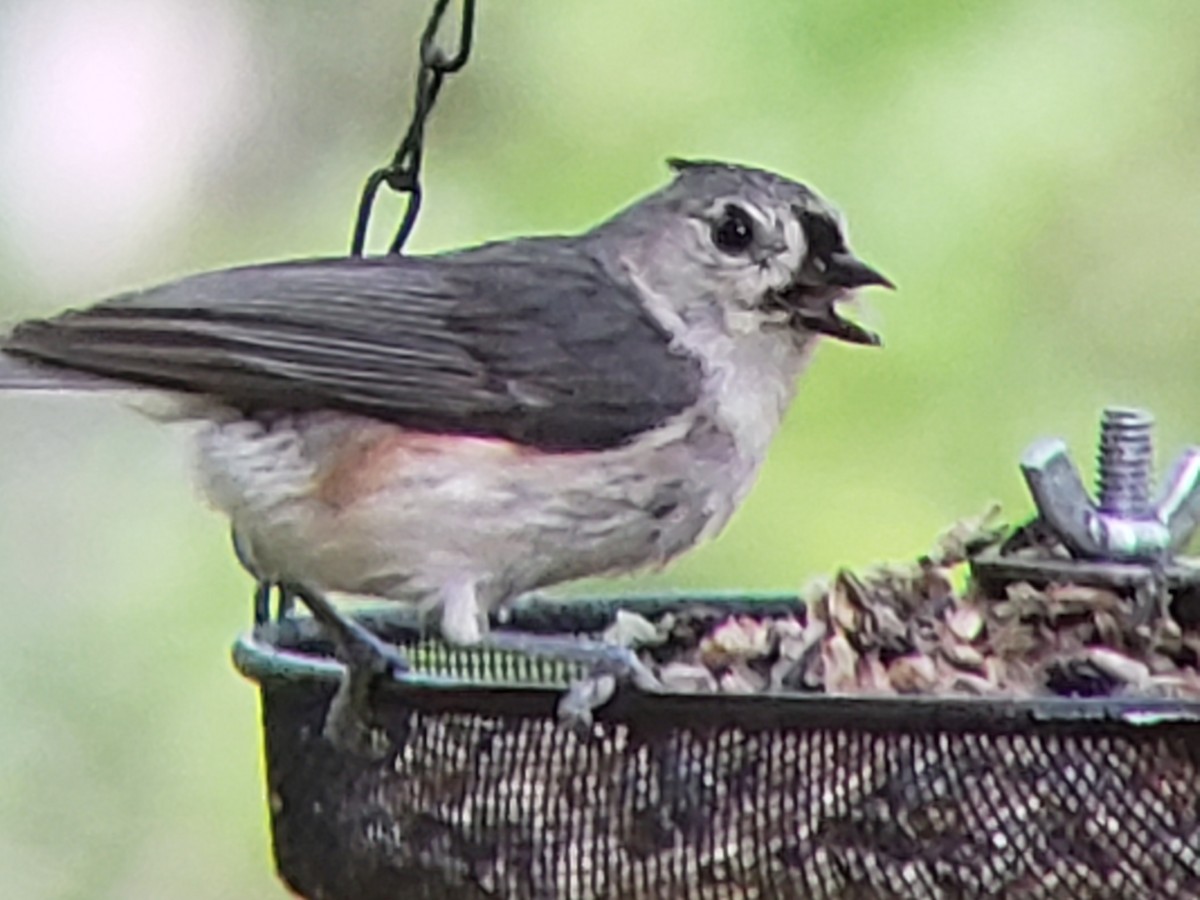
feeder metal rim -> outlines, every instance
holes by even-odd
[[[1100,698],[890,697],[795,693],[737,695],[675,692],[649,693],[624,684],[610,703],[596,713],[598,722],[623,722],[639,728],[704,728],[737,726],[751,730],[836,728],[849,731],[882,732],[974,731],[996,733],[1109,731],[1145,733],[1166,728],[1185,731],[1194,738],[1200,726],[1200,702],[1154,698]],[[380,684],[379,700],[432,712],[553,717],[565,684],[481,680],[409,671]],[[332,692],[345,672],[341,662],[275,645],[286,625],[292,639],[319,635],[315,622],[301,618],[241,635],[233,647],[233,662],[240,672],[266,689],[309,686]],[[516,620],[529,615],[540,622],[555,608],[584,604],[585,609],[660,611],[665,606],[727,605],[786,608],[799,602],[794,595],[729,593],[725,595],[655,595],[546,601],[538,597],[513,610]],[[356,616],[362,621],[413,627],[414,619],[401,608],[369,609]]]
[[[327,657],[320,657],[279,648],[248,633],[240,636],[233,646],[232,657],[235,667],[246,677],[259,683],[270,681],[302,683],[306,682],[321,683],[337,686],[347,669],[341,661]],[[449,676],[411,671],[394,676],[395,681],[411,687],[439,690],[455,690],[467,686],[474,688],[485,686],[489,688],[547,690],[545,685],[522,682],[475,682]],[[551,689],[558,693],[563,688]]]

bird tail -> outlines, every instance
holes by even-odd
[[[74,370],[23,360],[0,351],[0,391],[55,391],[59,392],[128,390],[128,386],[105,378]]]

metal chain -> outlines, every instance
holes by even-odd
[[[351,251],[354,256],[362,256],[375,197],[381,185],[386,184],[400,195],[407,195],[407,203],[403,217],[389,249],[389,253],[400,253],[415,224],[421,206],[422,196],[420,177],[425,126],[447,76],[461,70],[467,62],[471,49],[475,11],[475,0],[463,0],[460,37],[457,52],[449,57],[436,43],[439,28],[450,0],[437,0],[421,38],[420,47],[421,67],[419,71],[412,119],[392,160],[387,165],[372,172],[365,183],[358,210]]]

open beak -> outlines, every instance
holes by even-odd
[[[855,288],[874,285],[894,289],[895,285],[889,279],[848,252],[831,254],[825,273],[825,281],[827,285],[849,288]]]
[[[878,335],[840,316],[836,308],[837,304],[852,298],[857,289],[868,286],[879,286],[894,290],[894,285],[889,279],[848,252],[838,252],[829,256],[823,270],[805,272],[795,285],[782,293],[780,299],[792,313],[795,323],[809,330],[851,343],[879,346],[882,342]]]

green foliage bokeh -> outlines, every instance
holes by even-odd
[[[925,0],[744,0],[740,3],[618,0],[481,0],[475,58],[447,88],[431,126],[424,213],[409,249],[426,252],[521,233],[580,230],[666,179],[666,156],[704,156],[758,164],[809,182],[846,211],[856,249],[898,283],[898,293],[870,297],[867,318],[885,335],[885,350],[824,346],[752,496],[723,537],[645,584],[790,589],[834,566],[913,556],[948,522],[999,499],[1014,518],[1027,510],[1015,460],[1034,437],[1062,435],[1088,470],[1097,412],[1106,403],[1142,404],[1157,413],[1160,460],[1200,437],[1198,362],[1200,248],[1200,7],[1189,0]],[[225,523],[194,500],[183,441],[146,419],[99,399],[0,397],[0,574],[4,630],[0,685],[0,883],[23,899],[286,896],[271,874],[254,690],[227,665],[227,645],[248,620],[250,584],[232,560]],[[0,8],[0,323],[190,272],[265,259],[345,253],[360,179],[390,152],[410,102],[414,39],[427,7],[413,0],[328,3],[271,0],[7,0]],[[157,151],[143,178],[115,179],[152,137]],[[118,92],[129,91],[126,119],[102,112]]]

